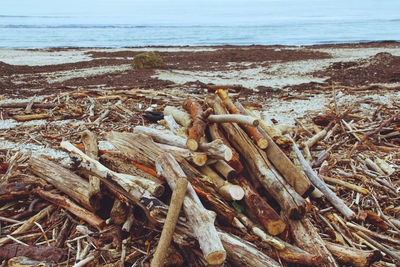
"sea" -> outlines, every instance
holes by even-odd
[[[1,0],[6,2],[0,9],[0,48],[24,48],[81,47],[131,47],[154,46],[201,46],[236,45],[291,45],[295,46],[340,43],[355,43],[377,41],[400,41],[400,0],[337,0],[333,1],[321,0],[251,0],[245,1],[233,0],[193,1],[163,0],[133,1],[123,0],[107,1],[103,0],[91,1],[64,0],[54,1],[41,0],[33,1],[13,0]],[[19,5],[19,1],[24,3]]]

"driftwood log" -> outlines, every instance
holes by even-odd
[[[314,187],[307,177],[301,172],[298,169],[279,147],[274,141],[268,134],[263,127],[258,126],[258,129],[262,135],[266,138],[269,143],[269,145],[265,150],[268,158],[274,166],[286,180],[301,196],[306,197],[314,191]],[[238,109],[245,114],[249,113],[240,103],[235,103]],[[285,139],[290,141],[284,144],[291,144],[290,139],[286,138]],[[277,137],[276,140],[280,140]]]
[[[192,124],[192,120],[191,116],[187,112],[180,110],[175,107],[170,106],[166,106],[164,109],[164,115],[172,115],[176,122],[177,122],[184,127],[187,128]]]
[[[375,250],[367,251],[341,245],[329,242],[325,242],[328,249],[339,262],[353,266],[358,267],[365,267],[369,266],[373,263],[380,260],[381,254],[379,250]]]
[[[226,260],[226,253],[223,247],[215,227],[214,222],[216,215],[214,212],[209,211],[204,208],[200,200],[191,185],[189,184],[183,204],[185,213],[189,224],[192,228],[205,258],[208,264],[214,265],[221,264]],[[171,154],[166,153],[157,158],[156,163],[157,172],[165,177],[170,187],[174,188],[178,179],[187,179],[185,174]]]
[[[100,201],[102,197],[101,190],[101,183],[99,177],[93,175],[89,175],[89,202],[93,209],[94,210],[100,210]],[[97,136],[88,130],[81,133],[81,140],[85,147],[85,154],[94,159],[98,161],[98,155]]]
[[[205,131],[206,127],[206,123],[203,118],[202,116],[203,110],[201,104],[197,101],[190,98],[187,98],[183,103],[183,108],[188,111],[191,115],[193,122],[192,126],[189,129],[188,137],[186,143],[187,146],[190,150],[195,151],[199,148],[199,145],[201,137],[204,136]]]
[[[292,219],[301,219],[305,214],[305,201],[276,171],[268,160],[266,153],[254,145],[245,132],[235,123],[221,123],[222,127],[225,131],[228,138],[234,146],[241,154],[246,162],[250,172],[254,174],[267,191],[279,204],[286,214]],[[226,114],[228,113],[218,97],[214,96],[206,99],[206,103],[213,108],[216,114]]]

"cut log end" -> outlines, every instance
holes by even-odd
[[[196,140],[192,139],[188,139],[186,143],[187,148],[192,151],[197,151],[197,150],[199,146],[198,142]]]
[[[206,260],[208,264],[213,265],[218,265],[223,264],[226,259],[226,253],[223,249],[222,251],[217,251],[213,252],[208,255],[207,254]]]
[[[273,222],[269,223],[269,224],[267,228],[268,233],[274,236],[278,235],[285,231],[285,230],[287,226],[284,222],[280,220],[280,221]]]
[[[226,149],[224,153],[224,157],[225,161],[230,162],[228,161],[232,160],[233,156],[233,153],[231,149]]]
[[[219,192],[222,196],[224,199],[232,201],[232,200],[237,201],[243,199],[245,193],[242,187],[228,183],[220,188],[219,187]]]
[[[207,160],[207,155],[202,153],[199,153],[193,156],[193,163],[194,163],[198,166],[204,166],[206,164]]]
[[[260,138],[257,142],[258,147],[262,149],[266,149],[267,148],[269,144],[267,140],[264,138]]]

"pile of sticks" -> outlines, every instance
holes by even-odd
[[[142,265],[161,266],[232,266],[343,266],[395,266],[400,263],[399,179],[397,165],[391,164],[399,160],[392,152],[398,152],[398,112],[365,129],[356,129],[364,118],[356,114],[353,106],[340,113],[337,107],[332,107],[332,114],[314,117],[312,127],[307,127],[300,121],[297,130],[269,125],[250,110],[230,98],[227,91],[219,89],[204,99],[187,98],[180,107],[165,106],[163,127],[135,126],[132,132],[108,131],[103,138],[115,148],[100,151],[96,134],[87,130],[82,132],[79,141],[62,141],[59,146],[69,154],[71,161],[67,167],[44,156],[16,153],[1,165],[0,204],[0,259],[22,264],[27,258],[38,263],[49,263],[64,266],[138,266]],[[372,144],[369,138],[377,136],[385,141],[384,145]]]

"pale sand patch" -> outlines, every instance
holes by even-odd
[[[89,68],[85,68],[76,70],[61,71],[57,72],[45,73],[41,74],[47,76],[47,81],[50,83],[54,83],[61,82],[72,79],[77,78],[83,78],[95,76],[100,75],[123,72],[132,68],[130,64],[123,64],[125,65],[111,66],[105,66]]]

